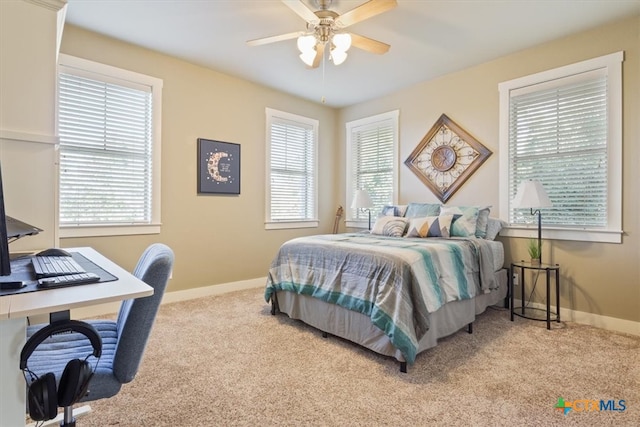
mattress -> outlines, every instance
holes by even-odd
[[[385,334],[407,362],[412,362],[419,349],[419,342],[431,326],[429,316],[449,303],[467,308],[469,323],[475,314],[473,298],[500,288],[501,284],[495,272],[504,262],[502,243],[473,238],[397,238],[348,233],[341,235],[320,235],[293,239],[282,245],[270,268],[265,295],[267,302],[275,292],[284,291],[314,298],[365,315],[371,323]]]

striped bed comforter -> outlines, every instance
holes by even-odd
[[[293,239],[282,245],[269,270],[264,300],[268,302],[275,291],[282,290],[311,296],[364,314],[389,337],[394,346],[400,350],[407,362],[413,363],[417,352],[418,342],[429,328],[428,315],[450,301],[474,298],[476,294],[496,288],[493,267],[493,255],[486,242],[480,239],[452,238],[448,239],[430,238],[396,238],[357,233],[321,235]]]

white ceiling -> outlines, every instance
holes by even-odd
[[[316,69],[307,69],[299,59],[295,39],[254,47],[246,46],[246,40],[305,30],[305,22],[279,0],[68,0],[67,22],[118,39],[171,55],[225,73],[239,77],[317,102],[324,97],[328,106],[341,107],[372,99],[414,84],[494,59],[519,50],[628,16],[640,14],[640,0],[399,0],[396,8],[349,27],[349,31],[391,44],[391,49],[385,55],[377,55],[351,47],[347,61],[338,67],[329,62]],[[361,0],[334,0],[330,9],[342,14],[365,2]],[[313,10],[317,10],[314,0],[301,0]]]

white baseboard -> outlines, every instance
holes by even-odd
[[[266,284],[266,277],[246,280],[196,288],[180,291],[166,292],[162,300],[161,304],[177,302],[209,296],[220,295],[225,293],[248,289],[264,287]],[[71,317],[75,319],[85,319],[97,316],[117,313],[120,307],[120,302],[110,303],[80,308],[72,310]],[[46,318],[31,322],[32,324],[39,323],[48,322],[48,315]]]
[[[264,287],[266,283],[266,277],[252,279],[184,290],[164,293],[162,304],[182,301],[242,290]],[[640,322],[633,321],[568,309],[561,307],[561,320],[585,324],[603,329],[636,335],[640,336]],[[119,310],[120,303],[111,303],[81,308],[72,310],[71,318],[80,319],[115,313]],[[545,310],[547,305],[538,303],[529,303],[531,307]],[[32,323],[48,322],[48,317]],[[517,307],[522,303],[516,299],[513,306]]]
[[[631,334],[640,336],[640,322],[638,322],[590,313],[560,307],[560,315],[561,321],[569,321],[588,325],[607,330]],[[546,310],[546,304],[536,303],[530,303],[528,306],[539,309]],[[522,300],[514,299],[514,307],[519,307]],[[554,311],[555,307],[552,303],[551,309]]]
[[[266,277],[246,280],[204,287],[194,288],[182,291],[178,291],[166,293],[163,298],[162,303],[169,303],[182,301],[204,297],[208,296],[219,295],[226,293],[243,290],[264,287],[266,286]]]

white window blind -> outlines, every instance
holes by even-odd
[[[374,212],[380,211],[383,206],[392,203],[393,187],[393,126],[389,123],[382,123],[371,126],[367,126],[363,129],[354,130],[353,137],[354,148],[357,154],[352,159],[355,178],[352,182],[352,188],[353,192],[359,189],[367,190],[374,206],[370,209]],[[368,214],[360,209],[353,209],[353,218],[359,220],[367,219]]]
[[[267,223],[279,223],[287,227],[308,226],[317,225],[317,154],[317,134],[318,122],[312,119],[267,109],[268,158],[267,201],[268,199]]]
[[[624,52],[610,54],[500,83],[500,217],[510,222],[500,234],[507,237],[533,237],[538,225],[528,209],[514,209],[512,205],[519,183],[527,179],[540,180],[554,206],[542,209],[543,237],[552,239],[620,243],[622,234],[622,67]]]
[[[60,221],[61,225],[74,224],[122,224],[151,223],[151,167],[151,136],[151,93],[126,87],[61,73],[59,79],[60,190]]]
[[[554,207],[544,209],[542,217],[543,224],[576,227],[603,227],[607,225],[607,86],[606,75],[598,71],[555,81],[536,90],[526,89],[524,94],[512,93],[510,105],[509,138],[510,177],[509,182],[510,201],[514,197],[519,183],[527,179],[537,179],[542,183]],[[531,218],[529,209],[510,209],[510,223],[529,223]]]
[[[60,144],[59,223],[66,236],[146,233],[157,232],[160,218],[159,165],[160,104],[162,80],[77,58],[62,55],[58,75],[58,114],[57,121]]]
[[[397,121],[398,113],[394,112],[384,114],[347,123],[348,155],[347,190],[349,211],[348,220],[359,222],[361,226],[368,218],[369,213],[360,209],[350,208],[353,195],[357,190],[362,189],[367,191],[374,205],[371,209],[373,219],[384,205],[393,204],[396,199],[396,174]]]

